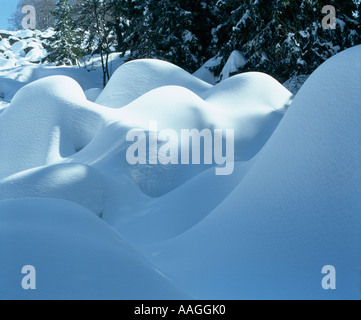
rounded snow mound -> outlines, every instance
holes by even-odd
[[[161,252],[151,260],[167,274],[172,274],[184,290],[204,299],[264,299],[360,299],[359,270],[361,258],[360,228],[361,222],[361,115],[360,85],[361,81],[361,46],[357,46],[333,57],[318,68],[300,90],[282,121],[245,177],[223,202],[197,225],[177,237],[150,247],[147,252]],[[340,285],[336,290],[322,290],[322,267],[327,265],[335,266]],[[214,276],[220,274],[218,270],[223,270],[222,276]]]
[[[70,77],[64,76],[53,76],[44,78],[31,83],[20,90],[15,95],[12,101],[13,103],[13,107],[22,105],[25,109],[32,99],[28,99],[28,101],[26,104],[22,99],[26,96],[33,95],[38,96],[34,104],[40,107],[45,106],[42,104],[40,104],[41,100],[47,102],[48,99],[54,99],[65,102],[66,101],[75,103],[85,101],[86,97],[82,89],[78,83]],[[47,108],[55,108],[58,106],[51,106],[51,105]]]
[[[78,83],[69,77],[61,76],[54,76],[36,81],[20,89],[15,95],[10,105],[0,114],[0,177],[5,177],[20,171],[48,164],[52,164],[75,153],[85,147],[94,136],[102,122],[99,114],[93,110],[91,103],[86,100],[84,93]]]
[[[185,165],[182,156],[182,142],[180,138],[183,130],[194,130],[199,133],[206,129],[210,131],[213,139],[212,129],[231,130],[234,135],[234,145],[233,152],[235,161],[248,161],[258,153],[272,134],[282,117],[285,106],[289,101],[291,94],[275,80],[263,74],[252,73],[230,80],[224,85],[220,85],[208,90],[205,100],[189,89],[179,86],[165,86],[157,88],[146,93],[123,108],[113,109],[112,124],[103,127],[89,145],[78,155],[72,156],[72,161],[79,163],[94,161],[119,180],[124,178],[125,172],[137,186],[146,194],[153,197],[159,197],[173,190],[191,178],[210,167],[215,165],[215,161],[211,164]],[[177,152],[177,162],[170,165],[162,165],[160,159],[155,159],[155,163],[144,163],[130,164],[126,161],[128,148],[133,144],[124,140],[131,128],[144,132],[144,142],[138,144],[145,148],[146,159],[150,158],[150,151],[147,147],[150,133],[159,133],[163,130],[171,129],[177,135],[176,139],[169,139],[167,146]],[[257,92],[258,83],[264,86],[262,94],[268,93],[271,97],[262,99]],[[156,151],[160,150],[165,143],[158,142]],[[221,142],[226,146],[226,138],[225,133]],[[151,123],[157,124],[154,130]],[[205,154],[202,148],[200,153]]]
[[[248,72],[242,74],[236,75],[221,82],[201,95],[206,101],[223,109],[230,112],[250,112],[248,113],[259,111],[277,111],[283,113],[285,112],[291,100],[291,94],[285,87],[272,77],[264,73],[258,72]]]
[[[359,298],[359,269],[361,258],[360,236],[361,216],[361,153],[360,59],[361,47],[355,47],[336,56],[321,66],[309,79],[297,95],[283,118],[291,94],[272,78],[260,73],[249,73],[233,77],[213,87],[198,80],[176,67],[159,61],[141,60],[126,64],[119,69],[97,101],[109,102],[110,108],[89,102],[77,83],[67,77],[51,77],[32,83],[18,92],[12,102],[0,114],[0,199],[29,198],[33,199],[0,202],[0,252],[11,259],[1,266],[0,286],[19,299],[27,293],[18,286],[19,267],[33,261],[46,281],[45,290],[33,292],[40,297],[44,291],[58,298],[158,298],[179,296],[177,286],[189,295],[202,299],[317,298]],[[149,135],[163,129],[173,129],[178,134],[181,129],[235,129],[235,157],[234,172],[228,176],[216,176],[212,167],[205,165],[130,164],[125,157],[131,142],[125,139],[131,128],[142,134],[134,142],[148,146]],[[330,264],[336,267],[340,286],[332,292],[321,289],[322,267]],[[107,227],[96,215],[102,218],[141,250],[142,256],[129,247],[112,228]],[[174,284],[168,282],[153,266],[159,268]],[[177,139],[169,140],[169,147],[177,146]],[[54,270],[60,275],[54,286]],[[151,130],[151,122],[157,123],[157,130]],[[79,204],[60,201],[54,198],[74,201]],[[152,264],[142,259],[143,254]]]
[[[129,164],[126,160],[126,153],[131,144],[125,138],[131,129],[142,129],[149,137],[151,121],[157,124],[157,133],[165,129],[172,129],[180,138],[182,130],[195,130],[201,132],[206,129],[234,130],[234,161],[247,161],[257,154],[272,134],[283,116],[284,107],[292,95],[277,82],[266,74],[250,73],[232,78],[216,86],[206,85],[208,89],[197,95],[193,82],[205,84],[184,71],[168,63],[164,64],[156,60],[153,64],[148,61],[139,61],[155,67],[160,65],[160,74],[164,74],[164,69],[178,70],[186,86],[170,85],[171,81],[162,80],[168,84],[149,91],[122,108],[117,109],[104,107],[90,102],[76,81],[64,76],[53,76],[36,81],[18,91],[11,104],[0,116],[0,158],[3,163],[0,169],[0,177],[6,177],[27,169],[69,161],[99,167],[104,172],[121,180],[126,176],[146,194],[155,197],[164,195],[214,164],[200,165],[184,165],[179,155],[178,164],[162,165],[158,160],[156,164]],[[172,148],[177,148],[180,156],[182,145],[173,139],[168,145]],[[162,145],[160,142],[157,147],[159,151]],[[147,159],[149,159],[149,150],[147,150]],[[226,143],[224,136],[221,142]],[[261,87],[260,93],[256,90]]]
[[[0,260],[0,285],[2,289],[0,293],[0,298],[7,299],[184,299],[189,297],[178,290],[171,282],[125,241],[109,226],[83,207],[67,201],[48,199],[19,199],[0,202],[0,253],[8,258]],[[24,290],[21,285],[21,268],[30,264],[35,268],[37,277],[36,290]]]
[[[182,86],[193,91],[198,94],[210,88],[211,85],[190,74],[179,67],[164,61],[153,59],[142,59],[128,62],[118,68],[113,75],[105,88],[96,101],[96,103],[113,108],[121,108],[133,101],[144,94],[156,88],[168,85],[173,85]]]

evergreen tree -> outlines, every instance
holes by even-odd
[[[74,30],[73,25],[72,18],[71,20],[72,12],[68,0],[59,0],[53,13],[56,20],[54,31],[55,31],[54,36],[50,38],[49,42],[46,47],[50,52],[45,61],[54,62],[58,65],[64,64],[68,65],[72,65],[78,62],[78,60],[82,55],[80,34],[78,30]]]
[[[129,12],[130,27],[126,33],[125,42],[131,50],[131,58],[158,58],[166,60],[176,64],[184,68],[189,71],[195,71],[207,59],[211,57],[210,40],[212,36],[211,32],[215,24],[216,16],[214,10],[214,1],[189,0],[148,0],[146,1],[133,1],[128,4]]]
[[[247,64],[238,72],[251,71],[262,71],[272,75],[282,82],[293,76],[311,73],[323,62],[338,52],[361,42],[361,35],[359,25],[352,13],[358,10],[354,0],[341,1],[292,0],[246,0],[242,1],[228,0],[218,1],[219,8],[230,15],[228,20],[216,30],[216,40],[224,38],[229,40],[219,43],[219,54],[223,59],[222,64],[217,68],[213,68],[214,72],[219,73],[231,52],[237,50],[244,52],[248,60]],[[337,12],[337,28],[325,30],[320,26],[323,18],[322,7],[329,4],[334,5]]]
[[[104,87],[110,77],[108,60],[110,53],[116,51],[124,53],[130,51],[130,59],[143,58],[157,58],[169,61],[191,72],[195,71],[207,60],[215,56],[222,58],[221,64],[211,70],[218,75],[233,50],[240,50],[246,57],[248,62],[236,72],[255,71],[265,72],[283,82],[293,76],[310,74],[322,63],[335,54],[349,47],[361,43],[359,2],[352,0],[339,1],[333,0],[156,0],[68,0],[76,3],[71,10],[67,0],[59,0],[55,12],[56,22],[55,35],[50,42],[51,53],[48,60],[69,64],[74,63],[80,54],[80,46],[88,55],[99,54],[101,58]],[[326,5],[333,5],[337,12],[337,26],[335,30],[322,28],[321,22],[324,17],[321,9]],[[81,30],[81,38],[76,30]]]
[[[148,4],[148,0],[115,0],[116,13],[121,17],[118,21],[117,31],[118,47],[120,52],[124,53],[128,50],[133,51],[133,55],[136,56],[138,55],[137,48],[141,42],[147,39],[147,28],[149,27],[148,23],[149,19],[145,15],[147,8]]]
[[[77,16],[75,17],[76,21],[76,26],[82,30],[83,34],[83,43],[86,53],[91,55],[98,54],[100,55],[103,73],[103,84],[104,88],[110,78],[109,63],[109,57],[110,53],[115,52],[117,36],[116,35],[116,29],[118,18],[115,14],[116,11],[115,0],[78,0],[77,4],[74,7]]]

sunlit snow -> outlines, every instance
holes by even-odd
[[[99,69],[89,72],[84,68],[34,65],[42,55],[40,44],[25,41],[31,34],[25,32],[12,35],[20,40],[10,46],[7,39],[0,42],[13,59],[0,58],[0,298],[33,299],[49,298],[122,299],[291,299],[360,298],[361,231],[361,45],[337,55],[319,67],[295,96],[269,75],[253,72],[228,77],[233,67],[231,62],[240,63],[241,53],[234,53],[222,82],[211,81],[205,67],[193,75],[170,63],[151,59],[131,61],[123,64],[118,54],[112,57],[113,76],[103,91]],[[128,164],[126,153],[130,143],[125,137],[131,129],[143,130],[150,139],[149,125],[156,121],[158,130],[171,129],[180,135],[182,129],[234,130],[234,169],[231,175],[215,175],[215,164]],[[34,265],[38,276],[37,290],[25,291],[20,286],[21,268],[25,265]],[[323,290],[321,268],[326,265],[336,266],[339,286],[334,292]]]

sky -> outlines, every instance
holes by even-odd
[[[0,0],[0,30],[5,30],[9,29],[8,26],[8,20],[13,12],[15,11],[18,1],[19,0]]]

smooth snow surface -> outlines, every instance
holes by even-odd
[[[360,98],[361,68],[361,47],[359,46],[334,57],[320,67],[303,86],[280,125],[247,175],[224,201],[204,219],[194,227],[178,237],[162,243],[145,246],[145,251],[156,265],[189,292],[204,298],[262,298],[305,299],[360,298],[359,277],[359,268],[361,261],[361,199],[359,191],[361,187],[361,102]],[[333,265],[337,270],[339,287],[333,291],[323,291],[320,282],[322,278],[321,270],[324,265]]]
[[[6,201],[0,202],[0,248],[2,256],[7,258],[0,260],[0,268],[2,272],[0,279],[0,298],[21,299],[170,299],[183,299],[189,297],[181,292],[162,274],[126,242],[108,225],[85,209],[73,203],[61,200],[41,199]],[[38,280],[36,284],[37,289],[32,291],[24,291],[19,282],[19,273],[23,265],[37,265]]]
[[[145,59],[146,60],[139,60],[131,61],[121,66],[115,73],[105,89],[96,101],[98,103],[113,108],[119,108],[123,107],[144,94],[152,90],[163,86],[174,85],[181,86],[191,90],[198,95],[212,86],[192,76],[182,69],[165,61]]]
[[[36,299],[45,298],[68,299],[150,299],[195,298],[199,299],[282,298],[328,299],[339,298],[360,299],[359,268],[361,264],[361,158],[361,119],[360,88],[361,46],[348,50],[327,61],[309,78],[292,101],[292,94],[273,78],[265,74],[253,72],[230,77],[214,86],[169,63],[157,60],[135,60],[118,67],[104,91],[94,83],[96,71],[87,79],[85,69],[24,66],[0,72],[0,93],[5,101],[0,107],[0,298]],[[144,131],[147,138],[152,133],[149,122],[157,122],[157,130],[172,129],[179,134],[182,129],[233,129],[235,135],[234,170],[231,175],[217,176],[213,165],[195,165],[128,164],[125,154],[131,143],[125,140],[130,129]],[[36,266],[38,278],[36,291],[21,290],[21,267],[28,264]],[[321,268],[331,264],[337,269],[337,290],[323,290]]]

